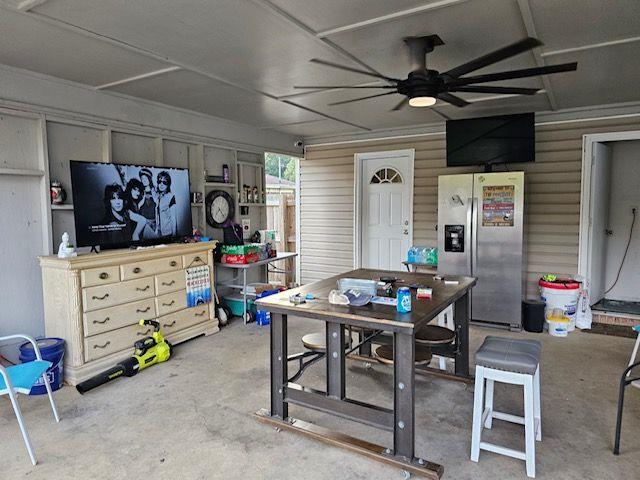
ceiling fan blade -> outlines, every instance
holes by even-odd
[[[504,80],[529,77],[563,72],[574,71],[577,69],[577,62],[539,67],[482,75],[470,77],[464,77],[450,80],[445,83],[450,87],[453,87]]]
[[[460,86],[451,88],[450,91],[455,92],[464,92],[487,93],[505,94],[526,95],[534,95],[541,89],[537,88],[504,87],[494,86]]]
[[[359,101],[378,97],[394,94],[398,93],[396,92],[387,92],[383,93],[359,98],[342,101],[337,102],[329,103],[326,105],[331,106],[345,104]]]
[[[352,86],[345,85],[341,86],[294,86],[293,89],[395,89],[398,87],[390,85],[372,86]]]
[[[445,92],[437,94],[437,98],[458,107],[464,107],[471,104],[470,103],[461,98],[451,94]]]
[[[397,111],[403,109],[407,104],[408,106],[409,98],[407,97],[405,97],[402,101],[398,103],[395,107],[390,110],[391,111]]]
[[[457,77],[498,62],[542,45],[542,42],[535,38],[529,37],[477,58],[443,73],[453,77]]]
[[[379,74],[364,70],[342,65],[327,61],[315,58],[312,58],[310,62],[334,68],[352,72],[361,74],[390,81],[397,82],[401,80],[396,79]]]

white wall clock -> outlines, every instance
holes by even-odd
[[[206,206],[206,218],[209,225],[215,228],[221,228],[234,217],[234,203],[232,198],[226,191],[218,190],[213,190],[207,195],[205,204]]]

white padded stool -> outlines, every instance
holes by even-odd
[[[535,478],[535,441],[541,441],[540,384],[539,364],[541,345],[537,340],[522,340],[488,336],[476,353],[476,368],[471,453],[471,460],[477,463],[481,449],[523,460],[526,462],[526,472],[529,477]],[[520,451],[481,441],[482,428],[492,429],[492,418],[525,425],[525,452]],[[524,417],[514,415],[493,410],[494,381],[524,386]],[[486,398],[485,395],[485,380],[486,382]]]

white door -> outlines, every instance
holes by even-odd
[[[611,147],[607,144],[599,142],[594,144],[591,175],[591,181],[589,245],[589,283],[590,303],[594,304],[603,298],[605,290],[606,258],[606,251],[608,220],[608,213],[610,193],[611,153]]]
[[[413,150],[405,150],[364,154],[357,154],[356,161],[361,161],[360,198],[360,223],[360,267],[387,270],[400,270],[404,268],[401,262],[406,259],[407,252],[412,243],[413,231],[412,219],[413,191]]]

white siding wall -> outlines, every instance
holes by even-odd
[[[446,167],[444,133],[400,139],[392,139],[324,146],[308,146],[305,158],[300,162],[301,208],[301,281],[307,283],[352,269],[353,263],[354,178],[353,161],[355,153],[415,148],[414,245],[436,245],[437,201],[437,175],[482,171],[476,167]],[[591,133],[640,129],[640,119],[635,117],[609,120],[588,121],[543,125],[536,127],[536,163],[509,165],[510,170],[525,170],[525,276],[527,297],[537,296],[536,282],[542,274],[550,272],[566,274],[577,273],[578,255],[582,136]]]

